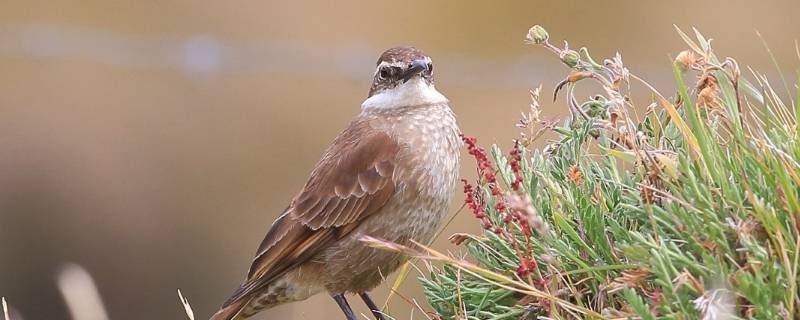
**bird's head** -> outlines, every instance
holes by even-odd
[[[372,107],[381,108],[389,108],[443,102],[448,100],[434,88],[432,60],[422,50],[415,47],[395,47],[385,51],[378,60],[371,87],[367,99],[362,106],[364,109]]]

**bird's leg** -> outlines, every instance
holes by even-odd
[[[343,293],[339,293],[339,294],[332,295],[333,298],[339,306],[344,313],[346,317],[347,320],[357,320],[357,319],[353,311],[346,300],[344,295]]]
[[[377,320],[385,320],[380,308],[379,309],[368,294],[367,292],[363,292],[359,294],[359,295],[368,307]]]

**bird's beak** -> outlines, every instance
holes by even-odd
[[[406,70],[401,79],[402,79],[404,83],[406,82],[412,77],[426,70],[427,70],[428,66],[427,62],[425,60],[419,59],[413,61],[410,67]]]

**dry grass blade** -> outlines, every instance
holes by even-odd
[[[689,145],[695,155],[699,156],[701,155],[699,143],[689,127],[678,112],[674,105],[667,100],[664,96],[648,83],[644,80],[632,74],[631,77],[646,86],[649,90],[655,94],[659,102],[669,115],[671,120],[674,121],[680,132],[686,138]]]
[[[181,290],[179,288],[177,291],[179,298],[180,301],[184,308],[185,313],[187,317],[189,320],[193,320],[195,319],[193,311],[188,301],[182,294]]]
[[[63,267],[57,278],[58,287],[65,301],[71,315],[71,319],[92,320],[108,320],[109,318],[96,285],[90,274],[81,266],[74,264],[68,264]]]
[[[4,318],[4,320],[10,320],[10,318],[7,303],[5,297],[1,297],[0,300],[2,302],[2,306]]]
[[[420,257],[422,253],[409,247],[385,240],[366,235],[359,238],[360,241],[363,242],[369,246],[374,248],[401,253],[414,257]]]
[[[777,60],[768,44],[766,40],[758,30],[754,31],[760,40],[763,46],[771,60],[781,80],[788,97],[792,96],[788,83],[784,74]]]
[[[700,54],[705,54],[705,51],[698,46],[698,44],[689,36],[680,29],[677,25],[673,25],[673,26],[679,35],[690,48],[696,52]]]
[[[795,45],[795,53],[797,56],[798,60],[800,60],[800,44],[796,39],[794,43]]]
[[[585,307],[579,306],[540,290],[523,281],[518,281],[506,276],[481,267],[466,261],[450,257],[426,246],[411,240],[414,244],[422,249],[427,254],[418,254],[418,257],[422,259],[441,261],[454,266],[476,277],[481,278],[499,287],[539,298],[547,299],[549,301],[558,305],[567,310],[575,311],[588,316],[603,318],[600,314]],[[412,251],[414,250],[406,247],[404,247]]]
[[[406,280],[411,267],[411,261],[406,261],[401,267],[398,272],[398,275],[392,285],[389,293],[382,307],[385,311],[386,310],[393,297],[399,292],[399,289]]]

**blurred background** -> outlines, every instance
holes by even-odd
[[[549,29],[553,43],[569,38],[572,47],[589,46],[597,59],[620,51],[629,68],[669,94],[673,91],[669,57],[686,48],[672,27],[697,27],[714,40],[718,54],[736,57],[741,65],[776,74],[755,30],[759,30],[789,76],[796,72],[799,1],[631,1],[621,2],[531,1],[476,2],[407,0],[399,2],[289,1],[85,0],[30,1],[4,0],[0,8],[0,293],[27,319],[70,319],[69,313],[56,285],[56,276],[66,263],[80,264],[93,276],[111,319],[184,319],[175,291],[181,287],[200,319],[208,318],[240,282],[266,229],[302,185],[324,148],[357,112],[368,90],[376,58],[387,47],[412,44],[425,49],[436,63],[437,88],[449,97],[464,131],[478,137],[482,144],[509,143],[516,135],[514,124],[529,102],[528,90],[543,82],[546,98],[567,70],[543,48],[523,45],[527,28],[538,23]],[[258,319],[341,319],[337,306],[324,294],[305,302],[285,305],[263,313]],[[463,213],[444,233],[476,231],[477,222]],[[394,299],[389,310],[400,319],[408,319],[411,307],[401,299]],[[566,113],[562,101],[552,105],[545,97],[544,115],[551,118]],[[413,278],[401,289],[404,296],[424,300]],[[472,179],[472,159],[465,159],[463,175]],[[380,303],[386,298],[388,284],[373,295]],[[458,250],[440,239],[433,247],[443,250]],[[367,312],[359,300],[353,301],[359,312]]]

